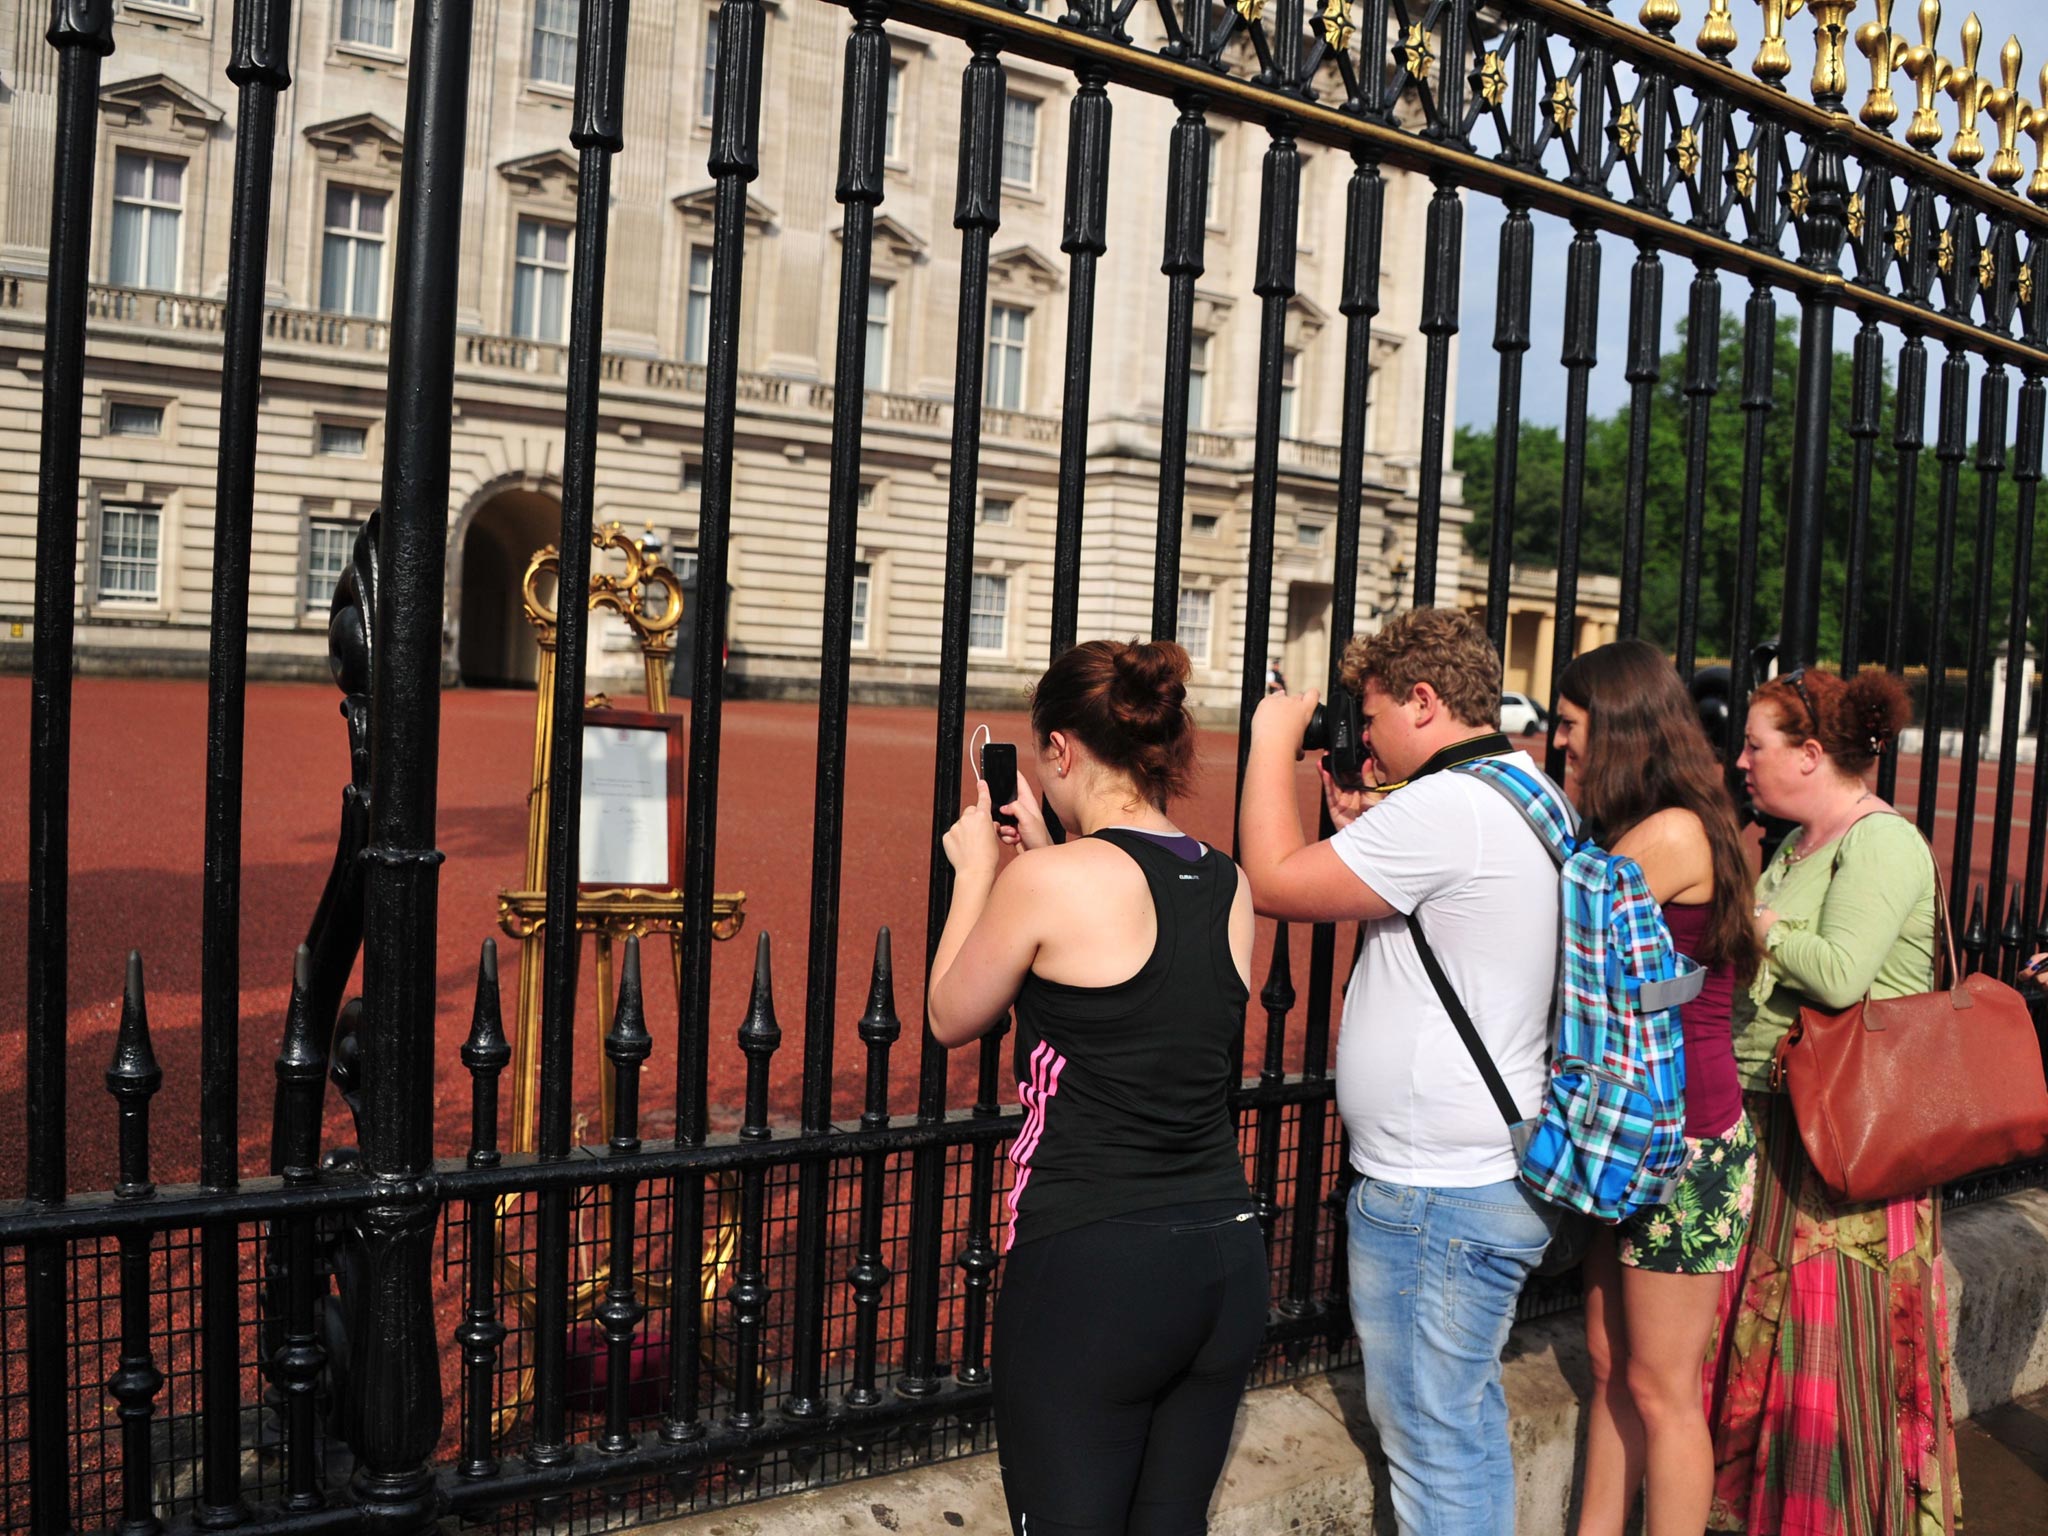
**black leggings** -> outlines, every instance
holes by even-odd
[[[1239,1204],[1210,1202],[1123,1215],[1025,1243],[1007,1257],[995,1315],[993,1349],[995,1423],[1005,1492],[1015,1536],[1173,1536],[1207,1531],[1207,1507],[1226,1458],[1237,1409],[1264,1334],[1268,1295],[1266,1256],[1259,1226]]]

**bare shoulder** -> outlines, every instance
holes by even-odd
[[[1652,814],[1631,828],[1616,843],[1611,851],[1640,860],[1646,854],[1678,858],[1694,852],[1709,857],[1711,852],[1704,824],[1696,813],[1686,807],[1669,807]]]

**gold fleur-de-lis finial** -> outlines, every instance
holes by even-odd
[[[1941,15],[1940,0],[1920,0],[1917,11],[1922,41],[1906,49],[1899,66],[1913,80],[1916,91],[1916,107],[1906,133],[1908,143],[1922,152],[1931,153],[1940,145],[1945,132],[1935,105],[1936,95],[1948,82],[1953,67],[1938,52],[1937,36]]]
[[[1716,63],[1725,63],[1739,43],[1729,10],[1729,0],[1709,0],[1709,7],[1696,42],[1698,50]]]
[[[1341,54],[1347,52],[1354,34],[1350,0],[1325,0],[1318,21],[1318,27],[1325,42],[1331,52]]]
[[[1984,112],[1992,87],[1990,81],[1977,74],[1977,66],[1982,40],[1982,26],[1973,11],[1967,18],[1962,29],[1963,59],[1961,67],[1952,69],[1944,88],[1957,105],[1959,122],[1947,156],[1952,164],[1963,170],[1973,170],[1984,156],[1984,144],[1976,123]]]
[[[1576,119],[1577,110],[1575,90],[1569,78],[1559,78],[1545,102],[1547,111],[1560,134],[1570,134]]]
[[[1751,151],[1745,150],[1738,154],[1729,171],[1730,180],[1739,197],[1747,201],[1753,192],[1756,184],[1756,172],[1754,159]]]
[[[1887,133],[1899,114],[1890,78],[1899,68],[1908,47],[1907,41],[1892,30],[1890,18],[1893,0],[1876,0],[1877,16],[1857,29],[1855,43],[1870,62],[1871,86],[1859,114],[1862,122],[1875,131]]]
[[[1641,140],[1642,132],[1639,111],[1632,102],[1620,107],[1611,130],[1616,146],[1624,156],[1633,157]]]
[[[1672,144],[1669,153],[1673,162],[1683,176],[1689,179],[1695,174],[1701,158],[1698,137],[1694,129],[1689,125],[1680,130]]]
[[[1811,82],[1812,95],[1818,104],[1834,104],[1832,110],[1841,110],[1839,104],[1848,90],[1846,51],[1848,40],[1847,15],[1855,6],[1857,0],[1810,0],[1815,30],[1815,61]]]
[[[2044,64],[2040,78],[2043,106],[2026,108],[2021,130],[2033,141],[2036,155],[2036,169],[2027,189],[2027,197],[2037,205],[2048,206],[2048,64]]]
[[[1999,144],[1988,171],[1989,178],[2002,189],[2012,190],[2026,173],[2017,148],[2018,139],[2026,121],[2029,106],[2018,88],[2023,60],[2021,45],[2016,36],[2010,36],[2000,53],[2001,85],[1986,98],[1986,112],[1997,125]]]
[[[1505,62],[1499,50],[1489,50],[1473,78],[1475,90],[1482,101],[1490,108],[1500,106],[1506,95],[1509,81]]]
[[[1402,66],[1410,76],[1419,80],[1425,78],[1435,57],[1431,44],[1431,36],[1424,24],[1418,22],[1409,26],[1401,43]]]
[[[1752,67],[1753,74],[1768,84],[1780,86],[1791,70],[1792,61],[1784,39],[1785,20],[1802,10],[1806,0],[1756,0],[1763,12],[1764,35]]]

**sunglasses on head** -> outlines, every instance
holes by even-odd
[[[1790,685],[1800,699],[1816,732],[1820,723],[1817,711],[1803,683],[1803,677],[1807,667],[1803,665],[1780,675],[1777,681]]]

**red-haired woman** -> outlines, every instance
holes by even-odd
[[[1192,777],[1196,736],[1185,702],[1188,656],[1178,645],[1088,641],[1059,657],[1034,689],[1030,714],[1044,798],[1077,836],[1054,847],[1028,784],[1011,807],[991,807],[986,783],[943,840],[956,883],[928,985],[927,1018],[935,1038],[952,1047],[978,1038],[1015,1008],[1014,1057],[1026,1122],[1012,1145],[1006,1267],[993,1326],[995,1418],[1012,1531],[1086,1534],[1201,1531],[1266,1320],[1267,1268],[1227,1104],[1248,986],[1253,919],[1249,890],[1232,859],[1184,834],[1169,809]],[[992,810],[1015,813],[1019,827],[999,834]],[[999,875],[1002,840],[1024,850]]]
[[[1935,1190],[1881,1204],[1843,1205],[1826,1195],[1805,1153],[1788,1096],[1771,1090],[1771,1058],[1804,1004],[1836,1012],[1862,1000],[1926,992],[1934,986],[1937,889],[1931,853],[1915,827],[1875,795],[1868,778],[1883,748],[1911,716],[1903,685],[1882,671],[1847,679],[1806,668],[1765,683],[1750,700],[1741,766],[1758,809],[1799,824],[1758,880],[1752,917],[1764,952],[1756,982],[1737,998],[1734,1039],[1738,1070],[1761,1146],[1754,1216],[1716,1356],[1712,1407],[1717,1473],[1711,1528],[1785,1536],[1920,1536],[1955,1529],[1956,1486],[1943,1285],[1935,1240]]]
[[[1581,1536],[1620,1536],[1638,1490],[1643,1490],[1645,1536],[1697,1536],[1706,1524],[1715,1470],[1701,1384],[1725,1274],[1735,1268],[1753,1197],[1755,1138],[1742,1106],[1731,1040],[1732,995],[1757,969],[1757,944],[1751,926],[1751,875],[1734,806],[1689,694],[1666,655],[1645,641],[1626,640],[1597,648],[1574,660],[1560,676],[1557,739],[1565,751],[1575,803],[1605,847],[1635,860],[1662,907],[1677,948],[1706,968],[1706,986],[1682,1011],[1689,1166],[1671,1200],[1638,1212],[1617,1228],[1597,1228],[1584,1264],[1585,1320],[1594,1376],[1579,1529]]]

